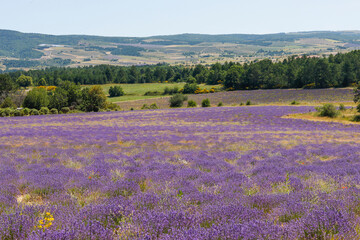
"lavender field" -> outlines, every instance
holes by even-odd
[[[312,106],[255,106],[251,107],[233,107],[155,110],[82,114],[76,115],[49,115],[0,119],[0,239],[6,239],[231,239],[359,239],[360,223],[360,126],[280,118],[286,114],[314,111]]]

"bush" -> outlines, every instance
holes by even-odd
[[[156,96],[161,95],[161,92],[157,91],[148,91],[143,95],[146,96]]]
[[[247,100],[246,103],[247,106],[252,105],[252,104],[250,100]]]
[[[188,108],[193,107],[197,107],[197,103],[193,100],[189,100],[187,106]]]
[[[291,105],[300,105],[298,104],[300,103],[295,100],[291,102]]]
[[[0,106],[0,108],[16,108],[16,106],[10,97],[6,97]]]
[[[144,105],[140,108],[143,109],[150,109],[150,107],[146,104],[142,104]]]
[[[182,107],[183,106],[183,102],[187,100],[187,96],[185,96],[182,94],[177,94],[173,95],[169,100],[170,106],[172,108],[178,107]]]
[[[165,88],[163,94],[164,95],[171,95],[175,94],[179,92],[179,90],[177,86],[176,86],[172,88],[166,87]]]
[[[124,92],[122,88],[120,87],[122,86],[111,86],[109,89],[109,95],[110,97],[114,97],[123,96],[124,94]]]
[[[203,108],[204,107],[210,107],[210,100],[207,98],[203,100],[201,104]]]
[[[195,83],[187,83],[184,85],[183,92],[185,94],[194,94],[197,89],[198,89],[198,85]]]
[[[5,108],[1,109],[1,116],[4,117],[10,116],[11,112],[11,109],[9,108]]]
[[[346,110],[346,106],[345,108],[344,104],[340,104],[339,107],[340,112],[341,111],[345,111]]]
[[[118,111],[121,109],[120,106],[114,103],[111,103],[107,102],[106,105],[106,107],[105,107],[107,110]]]
[[[21,112],[19,111],[21,110],[15,109],[14,109],[12,113],[13,116],[22,116]]]
[[[58,110],[56,108],[52,108],[51,110],[50,108],[50,114],[58,114]]]
[[[149,106],[146,104],[143,105],[141,109],[158,109],[158,107],[156,103],[154,103]]]
[[[339,113],[336,108],[333,104],[328,104],[330,103],[326,104],[325,104],[321,107],[316,108],[317,112],[318,110],[319,116],[327,117],[331,117],[332,118],[336,117]]]
[[[63,107],[60,112],[64,114],[66,114],[70,112],[70,108],[68,107]]]
[[[154,103],[150,105],[150,109],[158,109],[158,107],[156,103]]]
[[[26,116],[30,115],[30,109],[28,108],[25,108],[21,109],[21,114],[22,116]]]
[[[50,110],[46,107],[42,107],[39,112],[40,115],[46,115],[50,113]]]
[[[356,122],[360,122],[360,115],[355,115],[352,120],[352,121]]]
[[[36,109],[31,109],[30,114],[31,115],[39,115],[39,111]]]
[[[219,102],[217,106],[219,107],[223,106],[223,103],[221,102]]]

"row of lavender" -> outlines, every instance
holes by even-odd
[[[313,107],[243,107],[196,109],[157,110],[49,116],[39,116],[0,119],[0,239],[346,239],[357,238],[360,227],[360,127],[356,125],[343,125],[336,123],[323,123],[281,118],[285,114],[313,111]]]

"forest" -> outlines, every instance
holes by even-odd
[[[260,89],[291,88],[315,88],[346,87],[356,85],[360,79],[360,50],[356,50],[348,53],[340,53],[326,57],[313,57],[305,55],[301,56],[292,56],[282,61],[276,62],[266,59],[243,64],[231,62],[227,62],[223,64],[217,63],[210,65],[201,65],[191,66],[177,65],[173,66],[165,64],[125,67],[119,66],[103,65],[73,68],[57,67],[51,67],[41,70],[18,71],[7,73],[15,83],[22,74],[32,78],[34,85],[38,86],[40,85],[57,86],[63,81],[69,81],[77,84],[86,85],[117,83],[130,83],[179,82],[190,82],[203,83],[211,85],[223,84],[225,90]]]

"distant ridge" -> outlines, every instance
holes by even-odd
[[[90,64],[108,63],[113,64],[154,64],[160,62],[174,63],[171,59],[180,63],[190,63],[202,62],[215,61],[229,60],[244,57],[256,57],[260,58],[296,54],[326,54],[352,48],[358,48],[360,44],[360,31],[317,31],[267,34],[200,34],[188,33],[173,35],[165,35],[146,37],[111,37],[84,35],[53,35],[34,33],[26,33],[10,30],[0,30],[0,59],[15,59],[27,60],[59,58],[64,59],[68,56],[71,61],[67,61],[68,64],[80,64],[86,61]],[[57,51],[44,51],[48,46],[43,44],[56,45],[61,45],[73,48],[73,51],[65,48],[61,54]],[[121,60],[119,56],[132,56],[137,58]],[[48,63],[39,62],[39,65],[49,66]],[[233,44],[232,48],[228,46],[221,46],[225,44]],[[9,66],[3,63],[3,68]],[[292,52],[288,49],[297,49]]]

